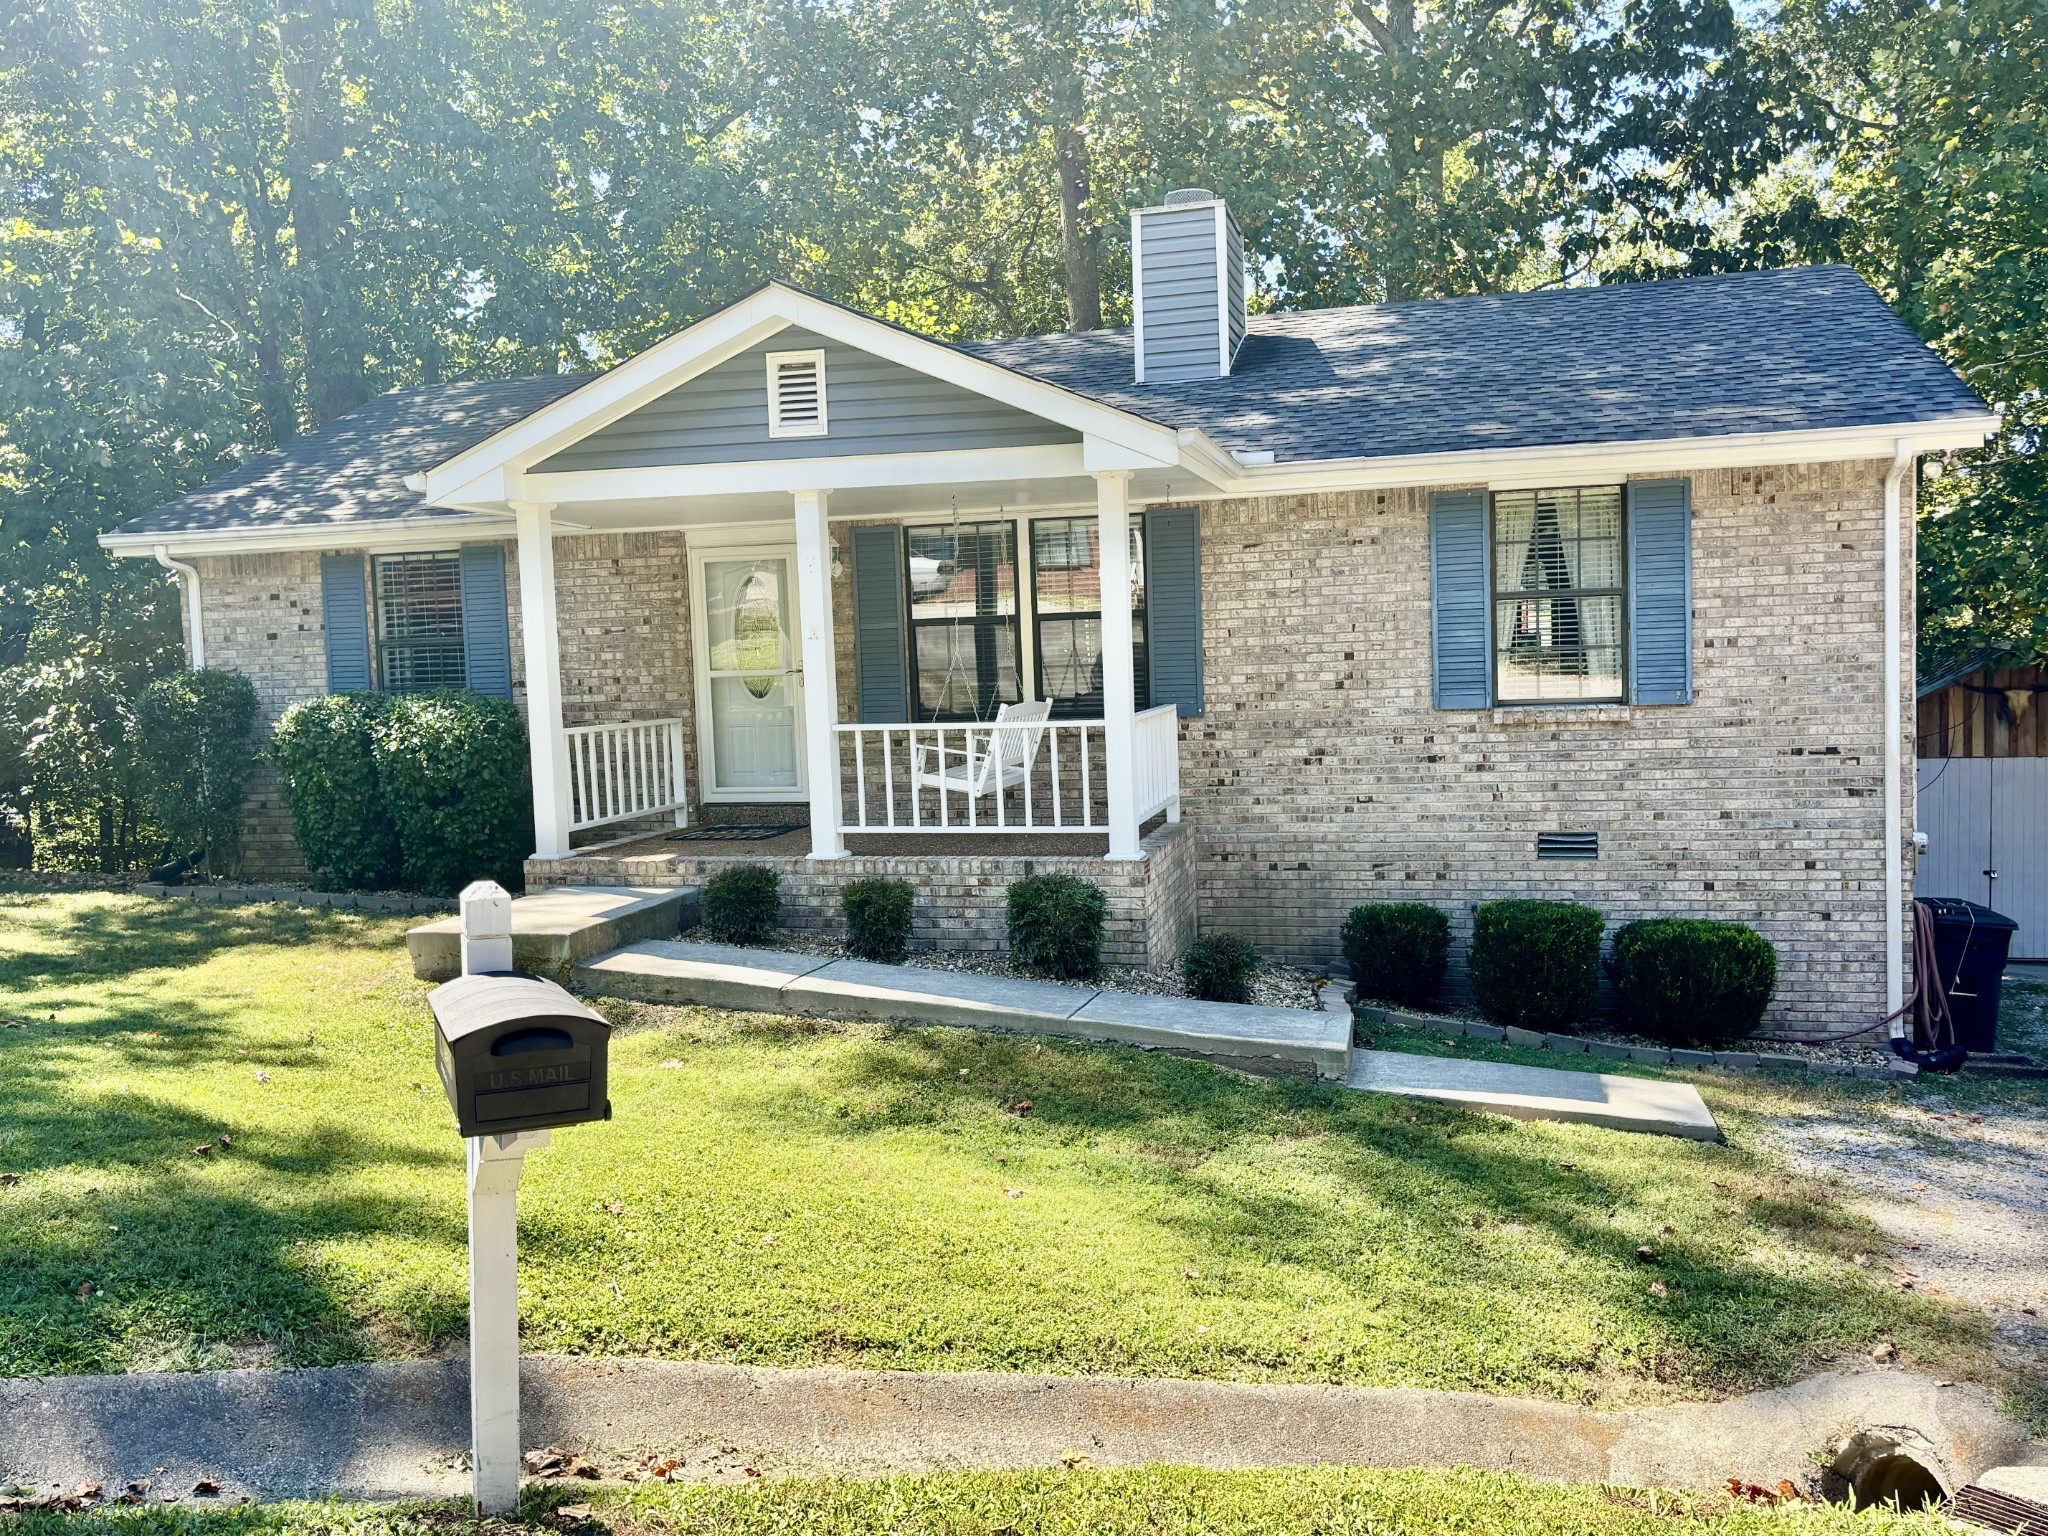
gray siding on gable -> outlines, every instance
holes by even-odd
[[[876,356],[792,327],[711,369],[534,466],[542,473],[1076,443],[1080,433]],[[827,434],[815,438],[769,438],[765,354],[815,348],[825,350]]]
[[[1143,286],[1143,377],[1148,384],[1219,376],[1216,216],[1214,206],[1205,205],[1187,209],[1168,208],[1141,213],[1141,282]]]

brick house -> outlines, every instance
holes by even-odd
[[[1445,908],[1462,943],[1476,901],[1517,894],[1587,900],[1610,916],[1713,915],[1754,922],[1780,949],[1776,1026],[1808,1031],[1874,1017],[1902,996],[1904,908],[1910,894],[1913,472],[1917,455],[1979,445],[1996,419],[1850,270],[1821,268],[1248,317],[1239,232],[1220,200],[1188,192],[1132,214],[1136,324],[1123,329],[948,346],[775,283],[606,372],[393,392],[102,540],[181,573],[193,660],[249,674],[269,714],[317,692],[465,685],[521,700],[531,727],[536,836],[530,883],[686,883],[733,859],[776,859],[796,920],[830,926],[844,881],[883,869],[918,881],[922,943],[998,944],[1002,887],[1027,866],[1083,872],[1111,893],[1111,959],[1170,962],[1198,931],[1240,932],[1280,959],[1330,961],[1344,910],[1363,899],[1419,899]],[[297,858],[272,785],[251,800],[251,859],[277,876]],[[734,826],[798,828],[748,843]]]

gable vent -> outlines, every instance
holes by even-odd
[[[769,353],[766,358],[770,438],[821,436],[827,432],[827,413],[824,356],[822,349]]]
[[[1590,860],[1598,858],[1598,834],[1590,832],[1547,832],[1537,834],[1537,855],[1539,859],[1559,859]]]

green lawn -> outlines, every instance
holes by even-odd
[[[455,1504],[397,1506],[286,1504],[220,1509],[159,1505],[74,1516],[19,1516],[21,1536],[435,1536],[456,1530],[504,1536],[562,1530],[623,1536],[998,1536],[1436,1536],[1562,1536],[1936,1536],[1959,1529],[1934,1516],[1872,1511],[1858,1514],[1830,1505],[1735,1505],[1722,1498],[1587,1485],[1564,1485],[1467,1470],[1286,1469],[1232,1472],[1148,1467],[1116,1472],[957,1473],[870,1481],[798,1480],[719,1488],[658,1485],[635,1492],[556,1490],[527,1499],[526,1522],[478,1522]],[[593,1506],[588,1518],[547,1519],[543,1511],[570,1498]]]
[[[1784,1381],[1889,1333],[1913,1360],[1956,1374],[1987,1371],[1981,1321],[1942,1300],[1893,1290],[1851,1256],[1882,1245],[1867,1227],[1751,1149],[1743,1097],[1787,1091],[1737,1082],[1707,1090],[1733,1132],[1729,1147],[1499,1119],[1326,1088],[1255,1081],[1174,1057],[938,1030],[889,1029],[606,1004],[628,1026],[614,1041],[612,1124],[572,1128],[529,1162],[522,1202],[522,1300],[528,1349],[792,1364],[1083,1372],[1419,1385],[1607,1401],[1724,1393]],[[283,908],[221,908],[85,894],[0,897],[0,1011],[27,1026],[0,1030],[0,1173],[19,1177],[0,1189],[0,1374],[259,1362],[310,1364],[447,1347],[464,1329],[463,1155],[432,1068],[427,1008],[403,958],[401,920]]]

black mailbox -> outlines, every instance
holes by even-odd
[[[435,988],[428,996],[436,1021],[438,1069],[464,1138],[554,1127],[609,1118],[607,1062],[610,1025],[552,981],[515,974],[466,975]]]

